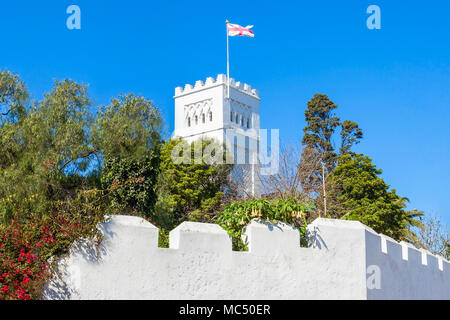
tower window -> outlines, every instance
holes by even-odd
[[[209,115],[209,121],[212,122],[212,113],[210,110]]]
[[[205,123],[205,115],[203,112],[202,117],[202,123]]]
[[[188,117],[188,127],[192,126],[191,125],[191,119],[192,118]]]
[[[247,128],[250,128],[250,120],[248,117],[247,122]]]
[[[239,116],[240,115],[236,114],[236,118],[235,118],[237,125],[239,122]]]
[[[195,119],[195,125],[199,124],[198,123],[198,117],[196,114]]]
[[[244,117],[241,117],[241,125],[243,128],[244,124]]]
[[[233,113],[231,110],[230,115],[230,121],[233,122]]]

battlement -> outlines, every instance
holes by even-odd
[[[436,256],[425,250],[419,250],[404,242],[400,243],[390,238],[375,232],[359,222],[327,219],[317,219],[308,226],[311,246],[307,248],[300,247],[300,235],[297,229],[285,223],[271,223],[255,219],[245,228],[244,239],[248,244],[249,252],[236,252],[232,250],[230,237],[219,225],[190,222],[184,222],[169,233],[170,248],[157,248],[159,229],[141,218],[124,216],[114,216],[98,227],[105,236],[100,247],[84,242],[75,243],[70,255],[58,261],[57,276],[46,285],[45,296],[49,299],[277,299],[450,299],[450,262],[441,257]]]
[[[429,251],[421,248],[417,248],[412,244],[403,241],[399,242],[383,234],[379,234],[372,229],[357,221],[351,221],[328,219],[321,218],[316,220],[310,225],[308,227],[310,230],[314,230],[315,226],[321,225],[322,229],[326,226],[331,226],[334,228],[340,228],[361,230],[365,230],[365,239],[367,247],[367,251],[368,257],[378,256],[389,260],[400,261],[404,261],[410,263],[403,266],[407,267],[416,267],[420,265],[426,267],[433,268],[437,270],[444,271],[444,266],[448,269],[450,262],[443,257],[432,253]],[[313,247],[320,248],[320,244],[311,243]]]
[[[175,87],[175,93],[174,97],[176,98],[184,95],[214,87],[219,86],[227,86],[227,77],[223,74],[219,74],[215,79],[212,77],[208,77],[205,82],[201,80],[196,81],[194,86],[186,83],[184,87]],[[248,95],[259,99],[259,93],[257,89],[252,89],[250,85],[239,81],[237,83],[234,78],[230,78],[230,89],[232,88],[237,90]]]

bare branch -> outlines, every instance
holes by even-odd
[[[86,158],[92,155],[93,154],[97,153],[99,151],[96,149],[89,151],[87,154],[81,155],[77,157],[74,159],[70,159],[65,162],[60,169],[62,171],[67,165],[76,160]]]

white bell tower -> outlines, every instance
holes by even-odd
[[[261,187],[259,172],[258,158],[260,119],[259,106],[260,100],[257,89],[252,89],[250,85],[235,81],[230,77],[230,97],[227,99],[227,77],[223,74],[219,74],[216,79],[208,77],[205,83],[200,80],[196,81],[195,86],[189,84],[175,89],[175,128],[174,137],[180,137],[190,143],[204,137],[215,139],[220,142],[226,142],[229,151],[234,153],[236,163],[245,168],[247,174],[245,190],[254,197],[260,197]]]

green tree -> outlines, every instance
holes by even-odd
[[[330,193],[330,196],[335,198],[334,206],[330,207],[334,214],[348,220],[357,220],[379,232],[398,240],[409,240],[411,226],[417,225],[416,220],[422,213],[416,210],[410,211],[405,211],[405,203],[408,199],[397,195],[395,190],[390,188],[379,175],[382,173],[372,162],[370,158],[361,154],[352,155],[346,154],[339,157],[338,164],[330,178],[330,182],[334,187]]]
[[[20,121],[26,116],[27,112],[24,103],[28,96],[28,93],[24,83],[19,77],[6,70],[4,71],[0,71],[0,169],[4,169],[10,166],[23,151],[23,149],[18,141],[19,137],[15,130],[18,125],[16,122]]]
[[[336,116],[335,110],[339,107],[324,94],[315,94],[313,98],[308,102],[305,112],[305,119],[307,123],[303,130],[304,134],[302,139],[303,149],[299,166],[299,174],[302,190],[307,195],[316,196],[318,215],[330,216],[327,209],[330,204],[330,200],[328,194],[328,178],[336,166],[338,155],[334,147],[334,137],[337,129],[340,129],[340,155],[350,153],[351,147],[362,139],[363,133],[357,123],[347,120],[341,123],[340,118]]]
[[[1,76],[0,93],[3,108],[8,116],[2,120],[0,128],[0,216],[6,222],[17,212],[24,215],[50,212],[55,207],[56,202],[75,198],[80,190],[101,187],[100,178],[104,175],[104,188],[109,190],[113,181],[120,179],[114,186],[123,188],[111,193],[115,208],[119,204],[129,212],[132,205],[136,205],[133,209],[146,214],[155,201],[155,185],[161,140],[162,122],[158,109],[147,99],[130,94],[113,99],[110,106],[101,108],[96,117],[89,111],[90,101],[86,86],[70,80],[56,81],[52,90],[44,96],[43,100],[27,108],[23,107],[24,100],[27,96],[23,82],[16,76],[3,72]],[[102,170],[104,159],[108,165]],[[129,196],[119,201],[119,196]],[[131,195],[137,190],[137,194]]]
[[[119,159],[130,158],[139,159],[147,157],[149,153],[160,148],[161,142],[162,126],[163,122],[159,109],[149,100],[141,96],[136,96],[132,93],[127,95],[122,95],[117,98],[112,99],[110,105],[101,108],[97,115],[97,118],[92,128],[93,144],[102,151],[103,159]]]
[[[0,268],[1,299],[20,299],[37,298],[47,278],[47,259],[65,253],[73,242],[82,237],[99,237],[96,226],[107,215],[120,213],[145,214],[151,210],[156,200],[156,180],[158,176],[161,128],[161,118],[158,110],[150,101],[132,94],[113,99],[110,106],[102,109],[95,117],[90,111],[90,101],[86,86],[70,80],[56,81],[52,90],[30,106],[26,105],[28,96],[25,85],[18,76],[6,71],[0,71],[0,233],[2,238]],[[24,249],[33,258],[31,263],[19,261]],[[105,189],[100,189],[101,181]]]
[[[335,115],[334,111],[338,106],[329,99],[326,95],[320,94],[315,94],[313,98],[308,103],[305,112],[305,119],[307,123],[303,130],[304,131],[304,135],[302,139],[302,144],[312,148],[320,154],[320,159],[324,164],[328,172],[331,172],[335,165],[336,155],[333,145],[332,140],[335,130],[340,124],[340,119]]]
[[[169,229],[187,219],[196,220],[208,219],[207,215],[220,207],[222,199],[227,189],[230,179],[230,174],[233,166],[224,162],[228,153],[220,151],[224,146],[212,140],[205,139],[189,144],[185,141],[178,139],[171,139],[161,149],[161,172],[158,184],[158,201],[156,205],[156,213],[160,224]],[[208,157],[209,152],[205,152],[207,148],[211,150],[216,150],[217,154],[211,153],[224,163],[214,163]],[[178,156],[182,161],[174,161],[173,155]]]
[[[109,158],[105,161],[102,170],[101,181],[104,189],[110,189],[111,204],[115,209],[122,214],[139,215],[146,217],[153,217],[153,209],[157,199],[156,186],[159,169],[159,154],[155,153],[151,153],[147,156],[141,156],[140,159],[128,158]]]
[[[111,100],[111,104],[106,107],[102,107],[92,128],[93,142],[97,149],[102,151],[103,164],[101,171],[101,182],[104,189],[112,188],[110,194],[113,207],[123,214],[134,214],[152,218],[153,208],[156,201],[156,183],[159,172],[162,120],[159,110],[151,101],[133,94],[119,96]]]
[[[363,138],[363,133],[356,123],[346,119],[342,124],[334,111],[339,107],[324,94],[315,94],[313,98],[308,103],[305,112],[305,118],[307,125],[303,128],[304,134],[302,139],[303,151],[301,158],[300,167],[301,181],[304,191],[308,194],[320,192],[320,188],[323,184],[324,180],[324,176],[331,174],[335,168],[338,155],[335,150],[333,141],[336,129],[340,128],[341,141],[340,155],[349,153],[352,146],[358,143]]]
[[[0,68],[0,127],[7,121],[11,122],[18,121],[20,117],[26,114],[26,110],[25,103],[29,96],[24,82],[20,79],[18,75],[14,74],[7,70],[2,71]]]
[[[89,103],[86,87],[69,80],[60,82],[56,81],[54,87],[50,93],[46,94],[41,102],[33,105],[26,114],[22,113],[21,121],[9,122],[1,127],[1,138],[2,170],[0,170],[0,215],[7,221],[15,211],[26,215],[30,211],[44,213],[50,210],[51,201],[61,200],[76,195],[75,189],[82,185],[82,175],[86,172],[91,157],[94,152],[88,141],[88,130],[91,120],[87,107]]]
[[[363,137],[363,134],[362,129],[359,128],[358,124],[349,120],[345,120],[341,125],[341,142],[340,155],[351,153],[350,149],[354,144],[358,144]]]

